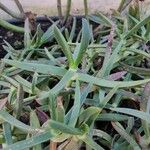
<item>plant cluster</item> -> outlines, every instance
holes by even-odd
[[[0,61],[0,142],[5,150],[19,150],[23,149],[44,150],[50,149],[53,150],[59,149],[60,150],[77,150],[81,148],[88,150],[96,150],[111,149],[116,150],[123,149],[127,150],[138,149],[149,149],[150,139],[150,72],[149,68],[150,56],[149,48],[150,34],[150,16],[145,16],[140,12],[139,3],[130,4],[128,12],[124,15],[122,12],[127,4],[123,0],[118,10],[114,10],[111,16],[107,17],[101,13],[94,15],[87,15],[82,20],[82,28],[77,27],[78,20],[74,16],[70,29],[60,25],[59,20],[55,22],[44,33],[38,24],[35,34],[31,32],[29,19],[25,18],[24,33],[24,48],[17,50],[6,41],[3,47],[7,52],[6,56]]]

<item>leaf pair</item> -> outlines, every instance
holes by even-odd
[[[89,44],[91,38],[90,35],[91,35],[90,32],[89,24],[87,20],[85,19],[83,19],[82,22],[82,36],[80,46],[75,53],[75,50],[73,55],[72,55],[71,49],[70,48],[67,42],[64,37],[60,31],[57,27],[58,26],[54,26],[54,35],[58,43],[61,47],[63,52],[68,60],[69,64],[69,67],[73,69],[76,69],[81,62],[84,54],[85,54],[87,48]],[[74,54],[75,55],[76,52],[76,57],[74,59],[73,56]]]

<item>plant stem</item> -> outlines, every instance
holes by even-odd
[[[121,0],[120,5],[119,3],[118,11],[121,12],[124,5],[125,4],[125,0]]]
[[[61,0],[57,0],[57,3],[58,15],[60,18],[61,20],[62,16],[62,13]]]
[[[72,1],[71,0],[67,0],[67,6],[66,11],[65,20],[69,17],[71,9],[71,3]]]
[[[20,2],[18,1],[20,0],[14,0],[21,14],[24,15],[25,14],[22,6]]]
[[[121,12],[130,4],[132,0],[127,0],[129,1],[123,0],[122,0],[119,6],[118,11]]]
[[[5,6],[5,5],[0,2],[0,9],[1,9],[11,16],[18,19],[23,19],[22,15],[21,14],[19,15],[13,11],[12,11]]]
[[[8,30],[10,30],[16,32],[24,33],[24,28],[13,25],[2,19],[0,19],[0,26],[1,26],[7,29]]]
[[[85,16],[89,15],[88,14],[88,5],[87,0],[84,0],[84,4]]]

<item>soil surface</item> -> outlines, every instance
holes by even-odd
[[[10,31],[7,30],[7,29],[0,27],[0,58],[3,58],[6,54],[7,52],[4,50],[3,45],[5,45],[5,41],[7,41],[13,48],[17,50],[23,48],[23,46],[24,42],[23,44],[24,34],[22,33],[18,33]],[[40,22],[42,30],[45,31],[46,31],[51,24],[51,22],[47,20],[48,21],[42,21],[44,22],[38,21],[37,22],[38,25]],[[21,23],[17,22],[18,23],[12,23],[15,24],[18,26],[23,26],[23,23],[19,22]]]
[[[3,58],[6,54],[7,52],[4,50],[3,45],[5,45],[5,41],[7,42],[16,50],[22,49],[24,46],[23,39],[24,41],[24,34],[22,33],[18,33],[11,31],[8,30],[2,27],[0,27],[0,58]],[[54,22],[58,20],[58,17],[50,17],[50,21],[47,17],[42,17],[41,19],[40,17],[36,19],[36,25],[40,24],[41,25],[41,29],[45,32],[52,24],[52,21],[54,21]],[[67,22],[62,23],[58,24],[59,28],[60,26],[64,26],[70,30],[72,26],[72,19],[74,18],[70,17]],[[10,22],[12,24],[23,27],[24,25],[24,23],[22,22],[17,21],[19,20],[14,20]],[[81,21],[82,16],[78,16],[77,19],[77,26],[81,27],[82,19]],[[81,28],[77,28],[76,31],[77,34],[79,32]],[[93,23],[93,26],[96,27],[97,27],[98,24]],[[47,46],[46,44],[45,46]]]

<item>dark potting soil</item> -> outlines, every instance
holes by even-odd
[[[3,58],[6,54],[6,52],[3,48],[4,43],[5,45],[4,40],[8,42],[10,44],[15,48],[18,49],[22,47],[23,43],[23,34],[17,33],[10,31],[7,30],[3,28],[0,28],[0,58]]]
[[[3,58],[6,54],[7,52],[4,50],[3,45],[6,43],[3,41],[7,41],[14,49],[18,50],[24,47],[23,46],[24,35],[23,33],[19,33],[11,31],[8,30],[2,27],[0,27],[0,58]],[[54,22],[58,20],[60,18],[56,17],[52,17],[49,19],[46,17],[40,17],[42,18],[37,18],[37,22],[36,23],[37,25],[40,24],[43,31],[45,32],[52,24],[52,22]],[[73,22],[73,17],[70,17],[68,20],[68,21],[62,23],[61,21],[58,25],[60,27],[65,26],[68,30],[69,31],[71,30]],[[77,19],[77,25],[75,33],[77,33],[77,36],[80,31],[82,26],[82,20],[83,16],[79,16],[75,18]],[[24,25],[25,24],[21,21],[15,20],[10,20],[9,22],[15,25],[23,27]],[[98,24],[95,23],[91,21],[92,25],[94,29],[98,27]]]
[[[11,31],[8,31],[7,29],[0,27],[0,58],[3,58],[6,54],[7,52],[3,49],[3,45],[6,43],[3,41],[7,41],[13,48],[14,46],[14,49],[18,50],[22,48],[23,48],[23,43],[24,45],[23,41],[24,39],[24,35],[23,33],[19,33]],[[47,20],[48,21],[38,21],[37,24],[41,23],[40,24],[43,31],[46,31],[51,24],[51,22]],[[15,25],[16,25],[24,27],[23,26],[23,22],[18,22],[12,21],[14,22],[10,22]]]
[[[6,55],[6,51],[3,49],[3,45],[6,43],[3,41],[6,41],[17,50],[18,49],[24,48],[23,47],[24,34],[23,33],[19,33],[11,31],[8,30],[2,27],[0,27],[0,58],[2,58]],[[54,21],[58,20],[58,17],[53,17],[52,16],[51,21],[48,19],[44,17],[42,18],[38,18],[36,23],[37,25],[40,24],[42,29],[44,32],[52,25],[52,21]],[[21,21],[15,20],[13,20],[8,21],[12,24],[23,27],[24,25],[25,24]],[[69,26],[69,25],[70,24],[66,25]]]

